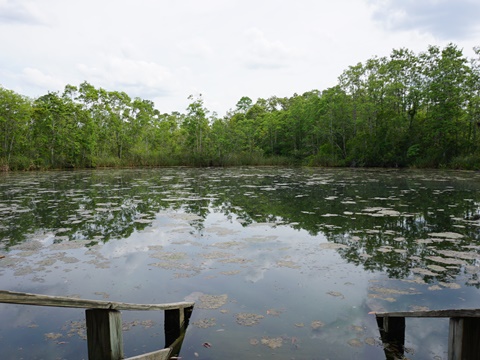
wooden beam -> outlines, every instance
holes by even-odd
[[[374,313],[377,318],[380,317],[421,317],[442,318],[465,317],[480,317],[480,309],[456,309],[454,310],[439,310],[417,311],[395,312],[382,312]]]
[[[480,318],[451,318],[449,328],[448,360],[465,360],[478,358],[480,351]]]
[[[123,360],[166,360],[170,359],[172,351],[172,349],[170,348],[166,348],[161,350],[148,353],[132,357]]]
[[[129,310],[138,310],[142,311],[153,310],[165,310],[189,308],[194,306],[194,302],[183,302],[160,304],[140,304],[94,300],[89,300],[58,296],[52,296],[8,291],[0,290],[0,303],[9,303],[25,305],[50,306],[56,307],[79,308],[87,309],[91,308],[102,309]]]
[[[121,313],[116,310],[93,309],[87,309],[86,313],[87,339],[88,349],[88,360],[120,360],[124,358],[123,349],[122,324]]]

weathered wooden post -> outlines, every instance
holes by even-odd
[[[478,359],[480,356],[480,318],[476,317],[450,317],[449,332],[448,359],[451,360],[457,360]]]
[[[399,317],[379,316],[377,315],[376,319],[382,341],[384,345],[384,349],[387,360],[392,359],[403,358],[404,351],[405,335],[405,317]]]
[[[164,323],[165,339],[165,347],[169,347],[174,343],[176,339],[180,337],[182,330],[184,330],[188,324],[189,319],[193,310],[193,307],[180,307],[180,308],[168,310],[165,310],[165,319]]]
[[[122,325],[121,315],[120,311],[107,309],[86,309],[87,340],[88,348],[88,360],[119,360],[124,358],[123,348]]]

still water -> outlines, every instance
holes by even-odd
[[[188,167],[148,170],[120,170],[0,174],[0,289],[44,294],[138,303],[161,303],[187,300],[196,302],[180,355],[184,359],[381,359],[385,357],[372,311],[395,311],[479,307],[480,238],[480,174],[471,172],[272,168],[193,169]],[[87,359],[83,310],[0,304],[0,345],[3,359]],[[445,359],[447,355],[448,320],[438,319],[425,320],[407,319],[406,356],[410,359]],[[133,356],[163,347],[163,312],[128,312],[123,312],[125,356]]]

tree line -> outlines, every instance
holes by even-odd
[[[417,54],[407,49],[394,49],[388,57],[375,57],[346,69],[339,77],[336,85],[323,91],[315,90],[282,98],[274,96],[254,102],[246,95],[223,118],[207,109],[201,96],[189,96],[190,103],[184,112],[160,113],[152,101],[131,97],[123,92],[105,90],[84,82],[77,86],[67,85],[62,93],[52,91],[33,100],[0,86],[0,169],[5,170],[189,165],[198,166],[268,165],[297,164],[315,166],[412,167],[480,169],[480,47],[474,48],[475,58],[469,60],[454,43],[442,48],[430,45],[426,51]]]

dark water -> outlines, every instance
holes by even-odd
[[[480,262],[479,228],[480,174],[471,172],[245,168],[237,169],[179,169],[2,174],[0,178],[0,258],[0,289],[56,295],[139,303],[159,303],[194,300],[196,304],[180,355],[183,359],[247,359],[256,358],[295,359],[383,359],[384,355],[374,317],[368,312],[478,307]],[[3,359],[87,359],[83,310],[61,309],[0,304],[0,345]],[[425,320],[407,319],[406,356],[411,359],[445,359],[447,355],[448,320],[437,319]],[[125,355],[132,356],[163,347],[163,312],[123,312]]]

